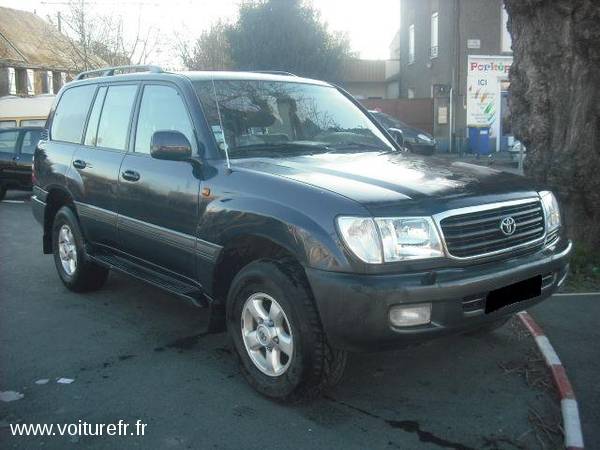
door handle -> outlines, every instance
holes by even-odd
[[[138,181],[140,179],[140,175],[138,172],[131,170],[126,170],[120,175],[126,180],[134,182]]]
[[[13,161],[19,161],[20,159],[20,157],[19,156],[15,156],[11,159],[13,159]]]
[[[72,163],[73,166],[78,169],[84,169],[87,165],[87,163],[85,161],[81,160],[77,159],[79,160],[74,160]]]

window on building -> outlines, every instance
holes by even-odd
[[[35,93],[35,74],[34,70],[30,69],[26,69],[26,89],[27,95],[34,95]]]
[[[414,24],[409,25],[408,34],[408,63],[411,64],[415,62],[415,29]]]
[[[120,150],[125,150],[129,125],[134,102],[138,87],[137,85],[115,85],[109,87],[105,98],[99,123],[96,141],[97,146]]]
[[[94,85],[85,85],[66,90],[61,97],[52,121],[51,136],[53,140],[75,143],[80,143],[86,119],[96,86]]]
[[[512,52],[512,39],[507,27],[508,21],[508,14],[503,4],[502,7],[502,27],[501,44],[501,48],[503,52]]]
[[[17,93],[17,85],[15,68],[11,67],[8,67],[7,70],[8,75],[9,95],[16,95]]]
[[[407,96],[410,100],[411,99],[415,98],[415,90],[412,88],[408,88],[407,91]]]
[[[185,104],[176,89],[168,86],[158,85],[149,85],[144,88],[137,125],[135,145],[135,152],[144,153],[150,153],[150,144],[153,133],[158,130],[171,130],[178,131],[185,135],[191,144],[194,139],[193,128]]]
[[[53,78],[53,72],[51,71],[46,71],[42,73],[42,93],[54,93]]]
[[[437,58],[438,54],[438,12],[434,12],[431,17],[431,41],[430,54],[430,58]]]

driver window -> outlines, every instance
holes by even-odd
[[[194,148],[194,138],[193,127],[191,122],[185,105],[177,90],[171,87],[162,85],[148,85],[144,87],[137,125],[134,152],[150,154],[150,144],[153,133],[160,130],[167,130],[178,131],[185,135]]]

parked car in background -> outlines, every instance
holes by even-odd
[[[26,190],[31,190],[32,186],[32,157],[35,149],[38,142],[44,134],[44,128],[40,127],[23,127],[19,128],[0,128],[0,200],[3,199],[8,189]]]
[[[228,330],[247,382],[264,395],[281,399],[313,395],[341,380],[348,352],[388,349],[451,334],[495,329],[517,313],[551,296],[566,279],[571,244],[563,229],[557,200],[551,192],[523,177],[470,164],[457,164],[404,152],[386,131],[352,96],[326,82],[285,75],[244,72],[165,72],[152,66],[148,72],[115,75],[115,68],[84,75],[62,88],[49,120],[49,137],[39,142],[34,156],[32,210],[42,229],[43,253],[52,254],[59,278],[68,289],[79,292],[101,289],[110,270],[124,272],[209,309],[209,330]]]
[[[431,155],[435,153],[437,144],[434,138],[428,133],[417,128],[412,127],[398,119],[390,115],[377,110],[370,110],[370,112],[381,125],[385,127],[392,135],[395,135],[395,130],[401,130],[404,146],[406,149],[412,152],[425,155]]]
[[[8,96],[0,98],[0,128],[25,127],[30,126],[44,127],[51,107],[55,98],[55,94],[45,94],[29,97]]]

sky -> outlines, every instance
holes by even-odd
[[[154,28],[160,30],[161,44],[149,63],[161,64],[170,67],[177,67],[180,63],[173,43],[177,36],[181,39],[190,41],[218,20],[234,21],[237,14],[237,7],[242,0],[87,0],[91,12],[101,15],[113,15],[123,17],[127,33],[133,38],[138,27],[138,20],[142,29]],[[311,0],[312,5],[321,12],[321,17],[328,24],[330,31],[345,32],[350,40],[352,50],[364,59],[387,59],[389,55],[389,45],[399,27],[400,17],[400,0]],[[68,8],[66,0],[0,0],[0,6],[35,12],[43,18],[50,16],[55,17],[60,10],[64,11]]]

